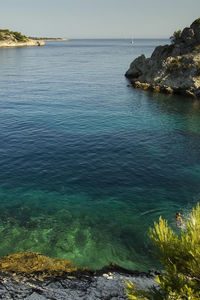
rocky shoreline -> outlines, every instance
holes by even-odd
[[[154,270],[147,272],[131,271],[113,264],[100,270],[90,270],[86,268],[80,269],[73,265],[70,260],[62,259],[56,259],[45,256],[35,252],[23,252],[13,254],[0,258],[0,299],[19,299],[42,300],[46,299],[65,300],[77,300],[81,299],[86,300],[122,300],[127,299],[125,288],[125,281],[135,283],[139,288],[147,290],[152,287],[158,284],[153,280],[158,273]]]
[[[186,95],[200,100],[200,19],[196,19],[190,26],[183,29],[183,31],[178,31],[171,37],[172,43],[171,45],[157,46],[150,58],[146,58],[143,54],[133,61],[125,75],[130,81],[133,87],[156,92],[160,92],[170,94],[177,94]]]
[[[158,284],[153,280],[157,272],[153,271],[149,271],[148,273],[134,272],[123,270],[114,270],[111,268],[107,268],[97,272],[92,272],[86,271],[79,274],[71,274],[60,277],[51,277],[42,279],[38,277],[25,276],[13,274],[13,275],[0,272],[0,299],[18,299],[41,300],[49,299],[54,300],[105,300],[123,300],[127,299],[125,291],[125,281],[130,281],[136,284],[139,288],[148,290],[147,289]]]
[[[33,39],[26,37],[28,36],[23,35],[19,32],[15,31],[11,31],[7,29],[0,29],[0,48],[20,47],[41,46],[45,46],[45,42],[41,39]]]
[[[22,42],[14,41],[10,40],[6,41],[7,40],[3,41],[0,41],[0,48],[5,48],[18,47],[22,47],[39,46],[44,46],[45,44],[46,43],[42,40],[29,40]]]

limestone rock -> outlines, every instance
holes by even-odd
[[[44,46],[45,44],[46,43],[42,40],[32,39],[27,37],[19,32],[14,32],[7,29],[0,29],[0,48],[5,47],[18,47],[37,46]]]
[[[39,46],[44,46],[45,44],[45,42],[41,40],[33,40],[29,39],[26,41],[21,42],[15,41],[10,40],[0,41],[0,48],[4,48],[17,47],[22,47]]]
[[[144,55],[141,55],[141,56],[135,59],[131,64],[130,68],[127,72],[127,76],[135,77],[139,77],[144,72],[146,63],[146,59]]]
[[[175,33],[172,39],[172,44],[170,45],[159,46],[155,48],[150,58],[146,58],[143,54],[133,61],[125,75],[134,87],[157,92],[184,94],[193,97],[200,98],[200,19],[196,19],[190,27],[186,27],[182,32]]]

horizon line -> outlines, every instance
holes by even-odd
[[[133,38],[134,39],[129,38],[125,37],[127,38],[119,37],[93,37],[95,38],[91,37],[49,37],[51,36],[43,37],[39,37],[39,36],[36,38],[42,38],[40,39],[45,38],[43,39],[47,38],[54,39],[52,38],[71,40],[96,40],[94,39],[99,40],[107,39],[110,40],[108,39],[123,40],[144,40],[142,39],[151,40],[155,39],[160,40],[158,39],[166,40],[170,40],[170,38],[164,37],[149,37]]]

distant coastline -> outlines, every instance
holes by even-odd
[[[41,41],[39,40],[46,41],[66,41],[70,39],[64,38],[54,38],[56,37],[51,38],[47,37],[42,38],[38,37],[40,38],[36,37],[30,37],[28,38],[32,40],[36,40]]]
[[[41,40],[40,41],[36,40],[29,40],[24,42],[4,41],[0,41],[0,48],[6,48],[23,47],[40,46],[44,46],[45,44],[45,42]]]
[[[37,46],[44,46],[45,44],[44,40],[40,39],[42,40],[34,39],[36,40],[31,39],[26,36],[21,34],[20,32],[12,31],[11,31],[7,29],[0,29],[0,48],[20,47]]]

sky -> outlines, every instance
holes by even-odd
[[[18,31],[29,36],[46,37],[86,38],[168,38],[172,35],[174,31],[189,26],[195,19],[200,17],[200,0],[105,0],[0,0],[1,4],[0,17],[0,28]]]

